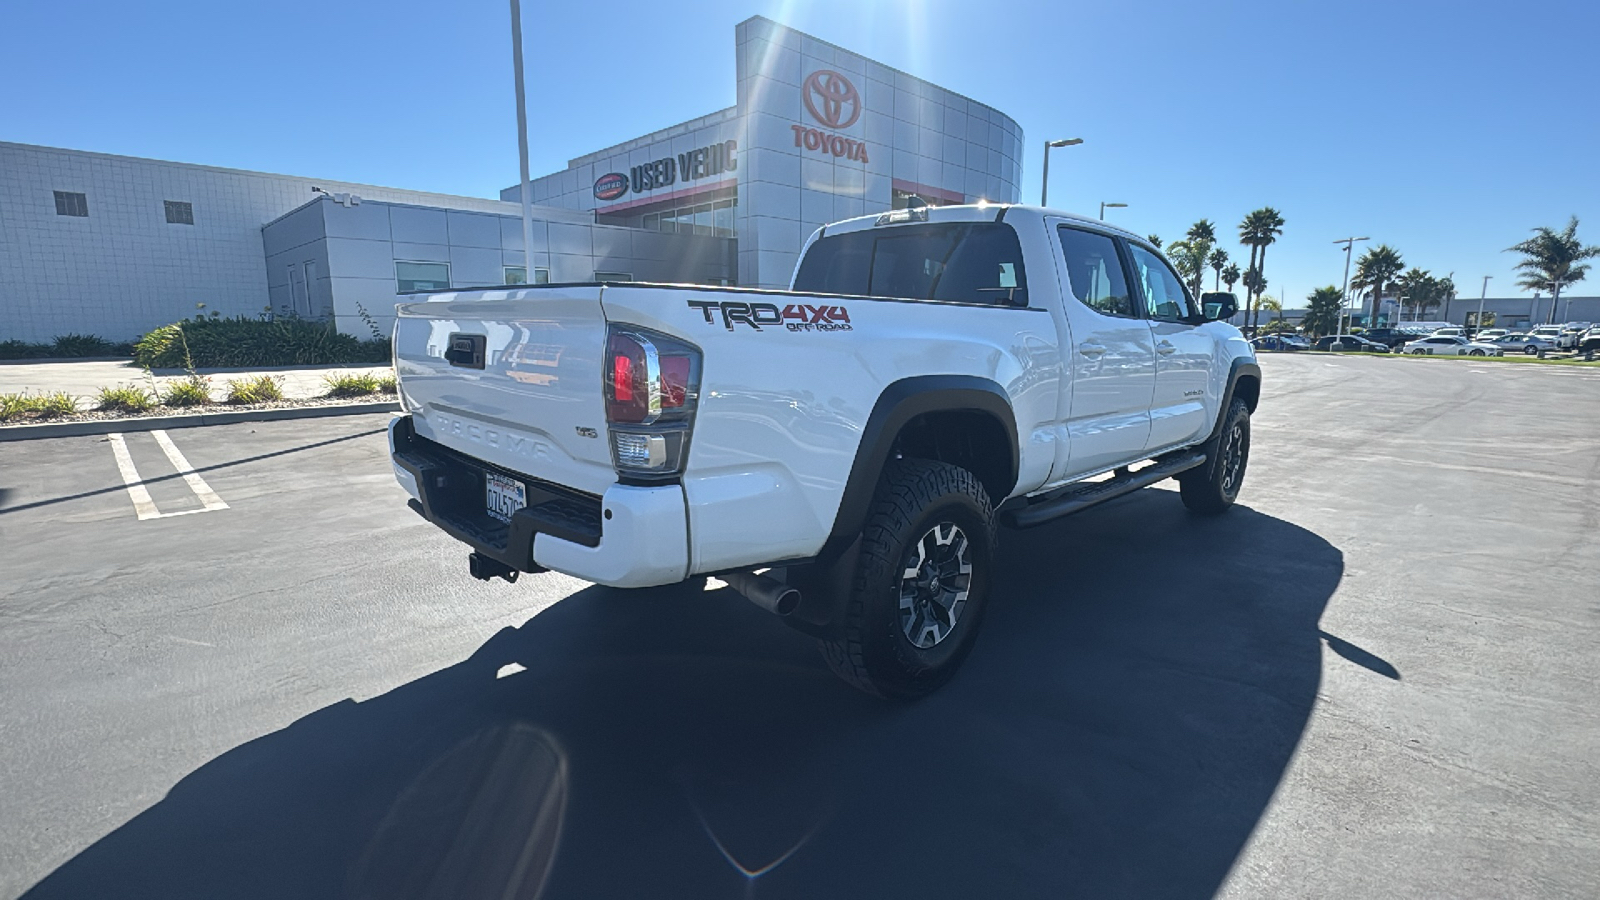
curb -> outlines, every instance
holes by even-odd
[[[9,426],[0,426],[0,442],[48,438],[205,426],[249,422],[328,417],[401,411],[398,401],[376,402],[263,410],[246,410],[184,415]]]

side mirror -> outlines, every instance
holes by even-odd
[[[1217,321],[1231,319],[1238,311],[1238,302],[1236,296],[1229,292],[1206,292],[1201,295],[1202,318],[1207,321]]]

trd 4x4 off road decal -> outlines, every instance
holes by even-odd
[[[718,314],[727,331],[733,331],[735,323],[741,323],[761,332],[764,326],[782,326],[791,331],[847,331],[852,329],[847,309],[843,306],[798,304],[789,304],[780,309],[776,304],[763,302],[751,303],[732,301],[719,302],[687,300],[688,306],[703,313],[706,323],[715,324]]]

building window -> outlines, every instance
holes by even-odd
[[[168,200],[164,201],[166,222],[170,224],[179,224],[190,225],[194,224],[192,204],[188,202]]]
[[[432,262],[414,262],[396,261],[397,290],[401,293],[420,291],[444,290],[450,287],[450,272],[448,264]]]
[[[633,276],[628,273],[595,271],[593,279],[597,282],[629,282],[633,281]]]
[[[524,284],[528,283],[526,268],[519,266],[508,266],[503,268],[504,274],[504,284],[509,285]],[[549,283],[549,269],[542,267],[534,267],[533,283],[537,285]]]
[[[55,191],[54,196],[57,214],[63,216],[88,217],[88,210],[86,194],[60,191]]]
[[[666,210],[642,216],[639,226],[646,230],[731,237],[736,236],[735,213],[737,199],[727,199],[712,203]]]

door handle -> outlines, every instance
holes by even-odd
[[[1177,348],[1168,341],[1163,340],[1157,343],[1156,348],[1157,352],[1163,355],[1169,355],[1175,352]]]
[[[1108,350],[1105,346],[1097,344],[1085,342],[1078,346],[1078,350],[1081,355],[1090,358],[1097,358],[1104,355]]]

